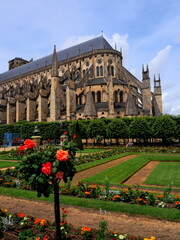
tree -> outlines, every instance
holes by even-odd
[[[96,119],[92,121],[91,121],[89,125],[88,124],[87,133],[88,138],[94,139],[94,144],[95,142],[95,138],[96,140],[101,139],[98,137],[103,137],[105,132],[105,125],[103,121]],[[97,140],[97,144],[99,143]]]
[[[171,119],[171,117],[167,115],[162,116],[158,117],[157,118],[153,126],[154,137],[155,136],[157,138],[162,138],[163,142],[164,143],[166,144],[170,138],[175,138],[176,136],[176,132],[177,130],[175,121]]]
[[[112,139],[116,139],[116,143],[118,144],[118,139],[123,139],[127,138],[127,135],[128,131],[126,123],[121,119],[114,119],[108,124],[107,129],[107,133],[108,137]]]
[[[131,123],[129,127],[129,137],[131,138],[140,139],[144,139],[144,142],[149,138],[150,134],[150,128],[146,120],[146,119],[140,117],[136,117],[134,118],[133,118]]]

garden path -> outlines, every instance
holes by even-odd
[[[144,182],[146,179],[155,168],[160,162],[156,161],[151,161],[141,169],[131,176],[127,181],[123,182],[123,184],[128,185],[145,185]]]
[[[77,183],[87,177],[89,177],[98,173],[102,172],[102,171],[112,167],[118,165],[123,162],[124,162],[133,158],[138,155],[133,154],[135,155],[130,155],[114,160],[111,161],[97,166],[93,167],[89,169],[78,172],[74,177],[72,183],[72,185],[77,185]]]
[[[116,231],[120,234],[128,234],[136,236],[148,237],[155,236],[157,240],[180,240],[180,222],[176,222],[164,220],[160,220],[153,218],[143,216],[133,215],[121,213],[111,212],[107,212],[106,214],[102,214],[102,211],[97,210],[78,207],[60,205],[65,208],[68,212],[67,221],[72,224],[76,227],[82,227],[87,226],[91,228],[98,228],[99,221],[103,218],[108,222],[108,228],[112,230]],[[52,222],[54,221],[54,208],[53,203],[51,203],[40,201],[29,200],[25,199],[6,196],[0,196],[0,208],[7,209],[9,213],[23,213],[23,214],[48,220]]]

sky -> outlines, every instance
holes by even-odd
[[[180,0],[81,0],[33,0],[29,1],[15,0],[1,1],[0,10],[1,10],[0,19],[0,74],[8,70],[8,61],[16,57],[20,57],[27,60],[40,58],[53,53],[53,46],[56,45],[57,51],[77,44],[101,35],[101,33],[114,48],[116,43],[118,51],[122,47],[123,59],[123,65],[141,81],[142,79],[142,64],[149,65],[152,92],[154,87],[153,81],[155,73],[156,80],[160,74],[162,88],[163,110],[163,114],[180,115]]]

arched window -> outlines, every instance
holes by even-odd
[[[76,80],[79,81],[79,71],[77,71],[76,76]]]
[[[100,76],[103,76],[103,66],[100,66]]]
[[[93,79],[93,70],[91,66],[89,73],[91,79],[92,77]]]
[[[83,70],[83,77],[85,74],[85,70]]]
[[[114,93],[114,102],[118,102],[118,92],[116,90]]]
[[[98,78],[99,76],[99,66],[97,66],[96,69],[96,74]]]
[[[95,93],[96,92],[92,91],[92,94],[94,102],[95,102]]]
[[[111,71],[113,77],[114,75],[114,68],[115,67],[111,66]]]
[[[123,91],[121,91],[120,94],[120,102],[123,102]]]
[[[79,105],[82,105],[82,97],[80,95],[79,100]]]
[[[97,93],[97,102],[100,103],[101,101],[101,92],[99,90]]]

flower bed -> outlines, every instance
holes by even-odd
[[[60,194],[83,198],[91,198],[105,200],[103,201],[123,202],[133,204],[146,205],[163,208],[169,208],[180,209],[180,195],[176,195],[175,197],[171,197],[170,195],[166,194],[157,195],[151,192],[143,191],[139,191],[139,189],[133,190],[129,185],[128,189],[124,190],[115,191],[107,189],[105,190],[100,188],[98,185],[94,186],[90,186],[87,184],[80,183],[76,186],[69,187],[68,184],[64,186],[60,186],[61,190],[60,189]],[[9,187],[16,188],[26,190],[35,190],[24,180],[18,180],[18,176],[16,171],[12,169],[8,169],[0,172],[0,186],[6,187],[11,188]]]
[[[55,229],[54,225],[43,219],[35,218],[29,216],[25,216],[22,212],[14,215],[8,213],[8,210],[0,209],[0,240],[4,234],[4,239],[9,240],[24,240],[28,239],[33,240],[51,240],[55,239],[54,237],[55,233]],[[81,240],[81,239],[88,240],[94,239],[105,240],[114,240],[118,239],[135,240],[148,240],[148,238],[141,237],[137,237],[123,233],[119,233],[108,229],[108,225],[104,218],[100,219],[99,226],[98,230],[89,228],[87,225],[81,228],[77,228],[74,226],[66,222],[67,212],[63,207],[62,210],[62,219],[61,224],[62,239],[66,239],[68,240],[72,239]],[[155,240],[155,237],[152,236],[150,239]]]

